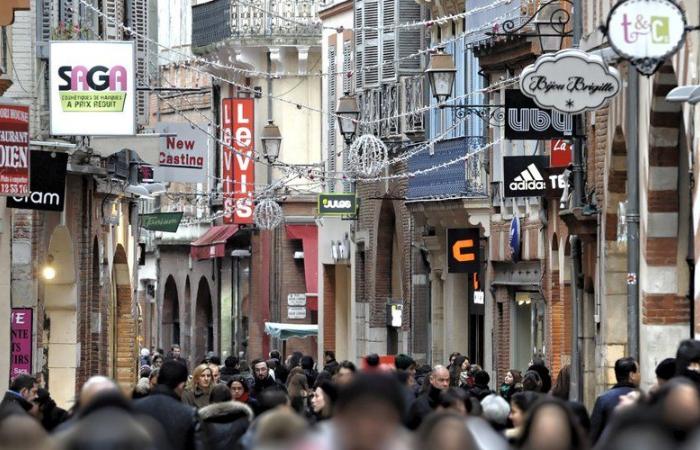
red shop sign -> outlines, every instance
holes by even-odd
[[[225,211],[223,221],[227,224],[253,224],[253,196],[255,177],[255,162],[253,158],[254,144],[254,99],[222,99],[222,106],[223,142],[227,145],[223,146],[222,159],[223,202]]]
[[[562,139],[551,139],[550,163],[550,167],[567,167],[572,161],[572,151],[570,142]]]
[[[9,104],[0,104],[0,195],[25,196],[29,194],[30,186],[29,127],[29,106]]]

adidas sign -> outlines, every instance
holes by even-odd
[[[516,177],[514,179],[509,185],[510,190],[515,191],[540,191],[546,189],[546,183],[544,179],[534,163],[532,163]]]

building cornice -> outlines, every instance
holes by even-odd
[[[325,20],[336,15],[349,11],[353,9],[353,0],[346,0],[339,3],[336,3],[329,7],[325,9],[319,10],[319,17],[321,20]]]

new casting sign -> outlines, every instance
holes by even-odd
[[[30,164],[31,170],[29,195],[23,196],[13,196],[7,197],[7,207],[9,208],[51,211],[63,211],[65,200],[65,185],[68,154],[35,150],[31,150],[30,155]]]
[[[50,43],[50,97],[51,135],[135,135],[135,80],[134,41],[93,42],[89,41],[62,41]]]
[[[157,133],[164,135],[160,140],[159,166],[153,168],[155,180],[164,181],[170,181],[196,183],[202,183],[206,181],[206,176],[205,166],[207,159],[209,137],[203,130],[186,123],[158,123],[155,128]]]
[[[505,121],[505,138],[511,140],[541,140],[570,137],[573,130],[573,123],[572,116],[540,107],[530,98],[524,95],[519,89],[507,89],[505,95],[506,114]]]

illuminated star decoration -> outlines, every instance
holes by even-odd
[[[574,103],[573,99],[568,99],[566,102],[566,106],[569,108],[573,108],[574,107]]]

